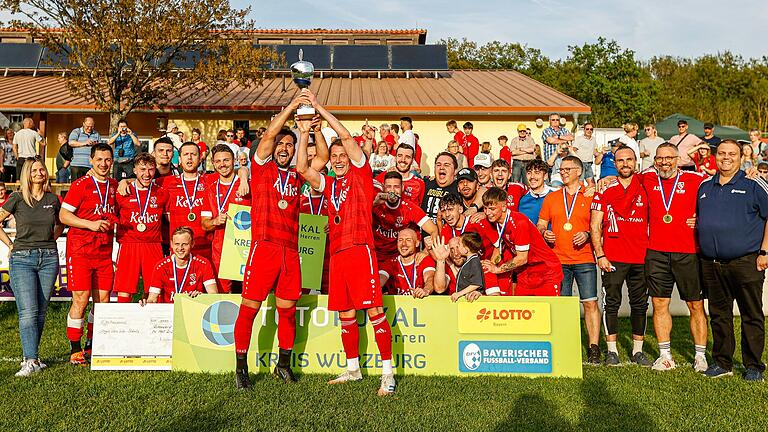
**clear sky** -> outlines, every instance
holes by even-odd
[[[469,2],[456,0],[426,1],[384,0],[380,1],[356,0],[292,0],[276,8],[272,2],[233,0],[237,8],[252,4],[252,16],[261,28],[304,28],[389,29],[422,28],[427,30],[427,44],[447,37],[466,38],[481,43],[495,40],[522,43],[542,50],[547,57],[562,58],[568,54],[567,47],[595,41],[600,36],[616,40],[622,47],[634,50],[641,60],[657,55],[693,57],[729,50],[748,58],[768,55],[768,0],[737,0],[715,1],[668,0],[622,1],[588,0],[478,0]]]

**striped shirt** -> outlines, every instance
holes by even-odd
[[[546,161],[556,152],[559,145],[557,144],[551,144],[547,142],[547,138],[552,137],[560,138],[571,135],[570,131],[561,127],[556,130],[552,127],[548,127],[542,132],[543,158]]]

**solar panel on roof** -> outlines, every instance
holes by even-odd
[[[284,54],[285,63],[274,69],[284,70],[288,70],[292,64],[299,60],[298,55],[300,49],[303,50],[303,60],[313,63],[316,70],[327,70],[331,69],[331,47],[326,45],[262,45],[262,47],[269,48],[274,48],[278,54]]]
[[[447,51],[445,45],[394,45],[390,47],[391,49],[391,68],[394,70],[425,70],[429,71],[444,70],[448,70]]]
[[[42,53],[38,67],[41,69],[51,69],[55,67],[57,68],[61,65],[65,65],[65,66],[69,64],[67,57],[50,51],[48,48],[44,48]]]
[[[38,44],[26,44],[0,43],[0,68],[34,69],[37,67],[43,47]]]
[[[381,45],[372,46],[360,45],[339,45],[334,47],[333,58],[333,70],[389,70],[388,47]]]

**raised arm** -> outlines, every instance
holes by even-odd
[[[328,145],[322,132],[322,118],[318,115],[312,119],[310,128],[314,133],[314,139],[316,151],[316,155],[311,164],[312,168],[319,172],[325,167],[329,159],[329,150]],[[314,95],[310,95],[310,100],[314,100]]]
[[[288,120],[294,113],[296,109],[302,102],[309,103],[309,101],[303,92],[302,92],[286,107],[273,118],[259,143],[256,153],[259,159],[264,160],[272,156],[276,144],[275,139],[278,134]]]
[[[310,122],[305,120],[297,120],[297,125],[300,131],[299,144],[297,150],[296,170],[310,185],[314,190],[320,190],[323,182],[323,175],[308,162],[307,149],[309,137]]]
[[[356,166],[360,166],[364,157],[364,152],[353,138],[348,130],[341,123],[337,118],[328,111],[313,98],[312,99],[312,104],[316,111],[327,121],[329,125],[338,135],[351,162],[353,162]]]

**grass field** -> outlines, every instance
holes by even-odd
[[[21,351],[14,303],[0,303],[0,404],[0,431],[128,431],[246,430],[287,431],[331,430],[336,431],[483,431],[545,430],[552,431],[602,430],[609,431],[693,430],[702,431],[768,431],[768,383],[748,384],[741,379],[741,370],[732,378],[708,380],[692,371],[693,347],[688,336],[687,319],[676,319],[672,347],[679,369],[664,374],[629,365],[615,368],[584,366],[584,380],[571,379],[482,377],[478,378],[426,377],[401,377],[396,395],[384,399],[374,395],[379,382],[374,378],[341,387],[324,384],[330,376],[304,375],[297,386],[285,386],[268,376],[255,376],[253,392],[235,391],[233,374],[219,375],[160,372],[92,372],[87,369],[69,366],[64,360],[68,355],[68,345],[63,334],[67,304],[52,304],[41,350],[50,368],[28,379],[14,378]],[[627,361],[626,351],[630,349],[628,321],[622,321],[620,348],[623,361]],[[650,357],[659,354],[651,335],[645,347]]]

